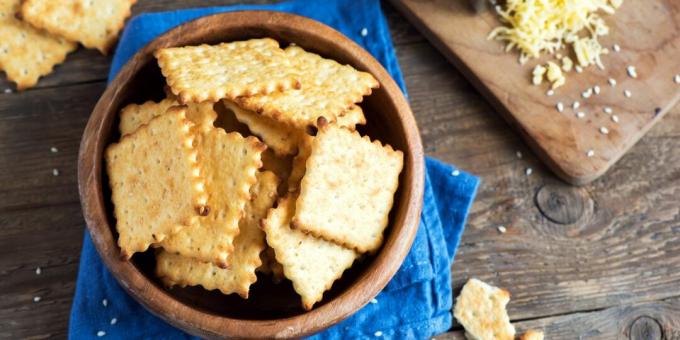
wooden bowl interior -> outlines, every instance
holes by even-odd
[[[207,291],[199,287],[173,288],[168,291],[174,297],[185,304],[209,313],[236,319],[253,320],[269,320],[289,317],[304,314],[299,297],[294,291],[290,282],[286,280],[278,284],[272,283],[270,278],[260,275],[257,282],[251,288],[250,298],[246,301],[234,294],[224,295],[216,291]],[[204,43],[211,44],[262,37],[270,37],[276,39],[284,47],[293,42],[307,50],[335,60],[344,64],[350,64],[361,70],[365,70],[349,51],[341,49],[331,43],[321,44],[313,36],[309,36],[303,31],[274,31],[262,26],[225,31],[206,37],[190,37],[186,40],[176,42],[176,46],[191,45]],[[154,58],[148,56],[137,72],[125,85],[115,100],[103,131],[108,131],[108,135],[102,136],[106,141],[105,145],[117,142],[120,137],[117,127],[119,122],[118,113],[125,105],[132,103],[142,103],[148,100],[159,100],[164,97],[163,88],[165,81]],[[376,90],[361,103],[367,119],[367,125],[359,128],[360,133],[388,144],[404,152],[406,162],[410,159],[404,133],[405,128],[400,120],[395,118],[396,106],[394,108],[385,87]],[[316,308],[332,300],[348,288],[360,277],[373,268],[376,256],[370,256],[359,261],[338,280],[334,284],[331,290],[325,293],[323,301],[317,304]],[[132,260],[140,272],[160,289],[164,289],[154,274],[155,261],[152,250],[134,255]],[[102,189],[108,217],[108,222],[115,239],[117,238],[107,174],[102,170]],[[398,211],[403,211],[406,198],[405,190],[399,190],[396,195],[390,218],[393,222]],[[405,164],[400,180],[400,188],[411,187],[410,165]],[[385,233],[387,241],[393,228],[391,223]]]

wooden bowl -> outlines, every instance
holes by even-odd
[[[409,250],[417,230],[422,203],[424,180],[423,152],[418,129],[407,102],[395,82],[381,65],[367,52],[340,33],[320,23],[300,16],[268,11],[241,11],[208,16],[184,24],[162,35],[135,54],[110,84],[96,105],[84,132],[79,154],[78,177],[80,197],[84,216],[95,246],[104,262],[125,290],[152,313],[186,332],[203,337],[295,337],[313,334],[341,321],[357,311],[380,292],[398,269]],[[279,41],[284,46],[292,42],[305,49],[373,74],[382,85],[361,103],[369,123],[359,131],[404,152],[405,161],[383,246],[377,253],[354,265],[324,295],[324,299],[310,311],[304,311],[298,296],[287,281],[276,286],[263,276],[251,288],[251,299],[244,300],[234,294],[227,296],[196,287],[164,289],[153,273],[155,262],[151,251],[136,254],[131,261],[121,260],[103,157],[103,151],[109,144],[118,140],[118,113],[126,104],[161,99],[165,82],[152,53],[160,48],[249,39],[268,36]]]

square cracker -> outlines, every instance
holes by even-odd
[[[237,120],[247,125],[250,131],[261,138],[265,144],[269,147],[278,155],[282,156],[296,154],[298,144],[300,139],[305,132],[301,129],[297,129],[278,122],[268,117],[260,115],[252,111],[241,108],[231,101],[227,100],[222,101],[226,108],[233,112]]]
[[[509,340],[514,339],[515,333],[515,328],[510,322],[506,309],[506,306],[510,299],[510,292],[487,284],[477,279],[472,278],[466,283],[457,299],[454,309],[454,316],[464,327],[468,338],[477,339],[486,339]]]
[[[116,42],[118,34],[124,26],[125,20],[131,15],[131,7],[137,0],[57,0],[23,0],[20,13],[24,20],[36,27],[44,29],[49,32],[63,37],[69,40],[79,42],[88,48],[97,48],[102,54],[107,54]]]
[[[333,122],[354,104],[363,100],[363,96],[371,94],[373,88],[379,87],[378,81],[369,73],[359,71],[348,65],[342,65],[333,60],[323,58],[316,54],[307,52],[296,46],[290,46],[285,49],[286,55],[290,58],[291,67],[300,74],[301,88],[296,90],[289,90],[267,94],[254,95],[241,97],[237,100],[242,107],[257,112],[298,128],[304,128],[310,125],[316,125],[318,117],[323,117],[329,122]]]
[[[9,80],[17,83],[17,89],[21,90],[33,87],[38,81],[39,77],[49,74],[55,65],[62,63],[65,59],[67,54],[76,49],[77,45],[62,38],[37,29],[15,18],[15,14],[19,8],[21,0],[0,0],[0,69],[6,72]]]
[[[179,105],[175,98],[166,98],[159,102],[149,101],[142,104],[129,104],[121,110],[119,127],[121,135],[129,134],[134,132],[142,125],[146,124],[153,118],[163,114],[171,107]],[[217,114],[213,109],[213,104],[206,102],[197,104],[193,103],[186,104],[186,117],[195,124],[197,128],[204,130],[212,128],[214,122],[217,118]]]
[[[149,245],[159,243],[169,236],[188,226],[193,227],[204,208],[207,199],[204,190],[204,183],[201,178],[196,152],[193,147],[194,135],[191,128],[193,124],[186,119],[184,109],[176,109],[154,119],[134,133],[123,137],[119,143],[110,145],[106,151],[106,166],[112,192],[112,199],[116,221],[116,228],[119,234],[118,243],[121,248],[122,256],[129,259],[135,252],[145,251]]]
[[[265,38],[212,45],[207,45],[167,48],[157,50],[154,54],[164,76],[173,93],[178,96],[181,102],[198,102],[209,101],[216,102],[223,98],[234,99],[239,96],[248,95],[265,94],[294,87],[300,87],[298,77],[284,52],[280,49],[277,41],[269,38]]]
[[[350,267],[359,254],[355,251],[341,246],[290,228],[290,223],[296,205],[292,196],[288,196],[278,202],[277,208],[271,209],[262,223],[268,245],[274,249],[276,260],[282,265],[285,277],[292,281],[295,291],[301,296],[304,309],[310,310],[316,302],[321,300],[325,291],[331,288],[333,282],[340,278],[343,272]]]
[[[164,251],[157,253],[157,262],[156,273],[167,286],[177,285],[184,286],[189,285],[193,286],[200,285],[209,290],[219,289],[224,294],[238,293],[242,298],[248,298],[249,288],[257,279],[255,271],[262,264],[260,256],[266,246],[264,233],[259,226],[260,220],[266,217],[268,209],[272,207],[277,197],[276,192],[278,181],[274,173],[268,172],[258,172],[258,182],[251,188],[252,200],[247,203],[244,216],[239,223],[240,232],[234,241],[234,251],[230,256],[232,265],[227,269],[220,268],[212,263],[208,263]]]
[[[239,133],[226,133],[223,129],[214,128],[207,131],[198,133],[196,149],[198,153],[198,158],[202,166],[202,175],[205,180],[205,189],[208,196],[208,204],[209,212],[206,217],[201,217],[195,228],[187,228],[164,240],[161,245],[165,250],[206,262],[212,262],[221,267],[226,267],[228,263],[228,256],[233,250],[233,240],[239,232],[239,222],[247,202],[250,198],[249,190],[257,181],[256,174],[258,169],[262,166],[261,154],[267,147],[254,137],[243,138]]]
[[[393,203],[393,197],[399,183],[399,175],[403,166],[403,155],[401,151],[394,151],[390,145],[382,146],[379,141],[372,141],[368,138],[332,124],[321,128],[311,144],[311,153],[306,162],[306,170],[300,186],[300,194],[296,204],[296,213],[293,219],[293,226],[301,230],[357,250],[362,253],[376,250],[382,243],[384,230],[388,222],[388,216]]]

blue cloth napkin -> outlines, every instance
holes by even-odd
[[[463,230],[467,214],[476,192],[480,179],[441,162],[427,157],[426,162],[427,170],[423,209],[419,228],[411,250],[396,275],[374,301],[346,320],[313,337],[320,339],[374,338],[422,339],[447,331],[452,323],[452,300],[450,268]],[[112,64],[109,79],[113,78],[128,59],[139,49],[158,35],[186,21],[210,14],[228,11],[255,9],[275,10],[294,13],[315,19],[335,28],[361,45],[382,63],[406,94],[406,90],[398,64],[387,24],[378,1],[331,0],[327,1],[296,0],[272,5],[245,5],[196,9],[140,15],[130,20],[122,36]],[[178,339],[191,337],[152,315],[126,294],[103,264],[95,250],[90,236],[86,231],[84,239],[77,284],[70,318],[69,337],[75,339],[96,337],[99,331],[105,332],[107,337],[122,338],[151,338]]]

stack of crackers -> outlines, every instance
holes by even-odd
[[[381,245],[403,164],[403,153],[357,133],[356,126],[367,123],[363,110],[357,104],[380,85],[372,75],[314,54],[294,45],[282,49],[274,39],[265,38],[218,44],[159,49],[155,54],[168,86],[166,100],[129,105],[120,112],[120,141],[108,147],[105,154],[121,255],[126,259],[151,247],[156,248],[156,273],[166,286],[198,286],[248,298],[250,287],[257,279],[256,271],[271,275],[277,281],[288,279],[301,297],[303,308],[309,310],[357,258],[377,251]]]
[[[38,78],[51,73],[54,66],[63,62],[67,54],[75,50],[78,42],[87,48],[97,49],[105,55],[111,50],[136,0],[0,0],[0,70],[6,72],[8,79],[16,83],[17,88],[21,90],[32,87],[37,83]]]

